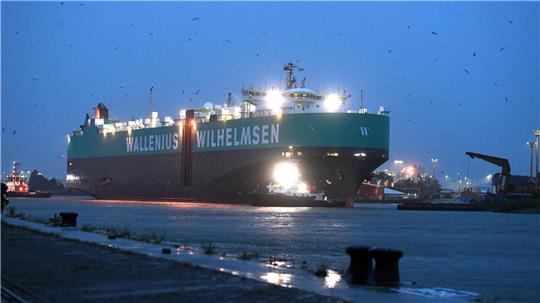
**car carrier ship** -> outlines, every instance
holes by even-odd
[[[233,102],[230,93],[227,103],[219,105],[207,103],[200,109],[181,110],[178,117],[159,117],[157,112],[152,112],[148,118],[123,122],[110,119],[107,107],[101,102],[95,109],[94,118],[87,114],[83,124],[68,137],[67,186],[101,199],[182,200],[248,203],[254,193],[300,196],[322,196],[326,199],[354,200],[362,181],[389,158],[389,116],[382,106],[377,113],[368,113],[365,108],[352,109],[347,91],[322,95],[305,87],[305,77],[299,88],[294,72],[299,68],[294,64],[289,63],[283,67],[287,75],[285,89],[257,90],[250,86],[242,89],[242,102]]]

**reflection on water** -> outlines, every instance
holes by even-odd
[[[307,207],[256,207],[255,209],[259,210],[260,211],[269,211],[275,213],[292,213],[305,212],[309,210],[311,208]]]
[[[437,286],[470,291],[498,298],[503,301],[540,302],[540,291],[538,284],[540,269],[538,262],[540,223],[538,215],[488,213],[484,212],[458,212],[400,211],[388,209],[344,208],[289,208],[255,207],[235,205],[164,202],[142,202],[102,200],[92,200],[87,198],[61,197],[53,197],[49,199],[10,199],[10,206],[33,217],[44,219],[53,217],[54,213],[73,211],[79,213],[78,226],[87,224],[95,227],[126,226],[135,234],[166,233],[166,241],[185,244],[181,253],[193,254],[189,247],[198,247],[203,243],[211,243],[219,253],[240,255],[244,252],[257,252],[261,263],[274,256],[273,261],[292,260],[299,267],[311,268],[323,264],[337,272],[346,270],[350,259],[345,253],[345,247],[352,245],[361,245],[395,248],[404,251],[404,256],[400,261],[401,280],[405,282],[415,281],[421,287],[432,287]],[[329,287],[339,287],[344,284],[342,277],[330,275],[325,283]],[[283,278],[275,275],[264,275],[281,285]],[[280,271],[276,268],[267,267],[270,272]]]
[[[341,280],[341,276],[337,271],[331,270],[327,270],[327,275],[324,280],[324,287],[329,288],[334,288]]]
[[[270,283],[286,287],[290,287],[290,284],[293,276],[290,274],[286,274],[275,272],[269,272],[264,275],[260,276],[260,278]]]

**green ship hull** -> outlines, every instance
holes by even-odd
[[[264,192],[269,184],[273,182],[273,170],[276,165],[283,162],[294,162],[298,167],[302,179],[312,191],[324,191],[329,198],[353,200],[363,180],[376,168],[389,158],[389,117],[384,115],[349,113],[305,113],[276,116],[266,116],[191,124],[177,123],[173,125],[103,133],[95,124],[95,119],[88,119],[80,134],[69,136],[67,169],[68,177],[68,187],[79,190],[99,198],[118,199],[183,199],[208,201],[249,203],[250,195],[257,192]]]

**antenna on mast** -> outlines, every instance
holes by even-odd
[[[296,78],[294,75],[294,70],[297,66],[290,61],[287,65],[284,66],[283,70],[287,72],[286,84],[286,88],[289,89],[296,87],[295,82],[296,84]]]
[[[149,90],[149,109],[150,119],[152,116],[152,97],[154,86],[151,86]]]

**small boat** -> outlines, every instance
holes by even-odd
[[[18,170],[21,164],[17,162],[13,162],[13,167],[12,171],[8,176],[6,184],[7,186],[7,193],[6,191],[8,197],[17,197],[40,198],[48,198],[53,194],[50,192],[40,192],[30,191],[27,182],[27,178],[23,173]]]
[[[306,191],[302,183],[299,187],[289,188],[285,189],[279,185],[268,185],[268,192],[260,193],[254,193],[251,197],[253,206],[293,207],[345,207],[345,201],[340,200],[328,199],[324,192],[320,192],[316,194],[313,194]]]

